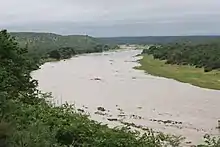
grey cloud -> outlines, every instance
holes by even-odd
[[[220,4],[220,0],[186,0],[182,1],[172,0],[18,0],[8,0],[6,1],[0,0],[3,7],[0,10],[0,28],[6,28],[12,31],[42,31],[66,34],[80,33],[80,34],[84,33],[97,36],[117,36],[150,35],[159,35],[204,34],[213,34],[220,33],[220,31],[216,26],[220,26],[220,21],[218,21],[220,14],[219,8]]]

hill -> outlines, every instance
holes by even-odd
[[[15,38],[20,47],[29,49],[28,50],[28,56],[30,57],[40,64],[41,64],[47,61],[65,59],[71,58],[73,56],[77,54],[88,53],[101,52],[104,50],[108,50],[111,48],[115,48],[117,47],[107,45],[102,43],[98,41],[98,39],[85,35],[70,35],[66,36],[50,33],[45,33],[25,32],[13,32],[9,34]]]
[[[81,46],[79,47],[84,47],[88,45],[95,44],[97,43],[97,40],[94,38],[89,36],[83,35],[72,35],[64,36],[56,34],[50,33],[44,33],[26,32],[19,32],[15,33],[10,33],[11,35],[15,37],[18,42],[22,45],[25,45],[27,42],[29,46],[33,46],[33,47],[37,45],[40,46],[40,45],[44,45],[47,47],[67,47],[65,46],[72,47],[76,47]]]
[[[220,41],[220,36],[144,36],[142,37],[109,37],[97,38],[101,41],[100,42],[107,44],[163,44],[179,42],[193,42],[197,43],[214,41]]]
[[[10,33],[11,35],[15,37],[21,47],[23,47],[27,46],[30,52],[34,52],[36,53],[43,54],[46,52],[64,47],[71,47],[76,49],[77,50],[84,50],[88,49],[89,50],[93,48],[94,46],[98,44],[97,39],[94,38],[89,36],[81,35],[74,35],[64,36],[56,34],[50,33],[43,33],[25,32],[18,32],[14,33]]]

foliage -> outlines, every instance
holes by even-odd
[[[197,45],[189,44],[173,44],[158,46],[160,47],[152,46],[148,49],[144,49],[143,53],[152,54],[156,59],[165,60],[167,64],[189,65],[191,65],[199,68],[204,67],[204,72],[208,72],[214,69],[220,69],[220,44],[218,43],[210,43],[208,44],[195,44]]]
[[[17,96],[22,93],[25,94],[31,94],[35,90],[36,82],[36,81],[31,79],[31,77],[29,73],[34,69],[35,65],[33,67],[31,60],[26,56],[27,50],[24,48],[19,48],[14,38],[9,35],[5,30],[4,30],[0,32],[0,71],[1,71],[0,75],[0,79],[1,83],[0,84],[0,88],[1,92],[6,92],[8,96]]]
[[[202,145],[198,145],[198,147],[220,147],[220,138],[212,137],[209,136],[211,135],[206,135],[204,136],[205,142],[206,143]]]
[[[110,49],[112,47],[109,45],[100,43],[98,40],[92,37],[85,35],[73,35],[65,36],[49,33],[43,33],[22,32],[18,33],[11,33],[11,35],[15,37],[21,47],[26,47],[28,50],[28,55],[35,59],[35,63],[40,61],[40,59],[53,58],[58,60],[61,59],[66,59],[71,57],[76,54],[88,53],[99,52],[105,51]]]
[[[139,61],[141,65],[141,66],[135,68],[137,69],[144,70],[149,74],[150,74],[162,77],[171,78],[185,83],[189,83],[196,86],[213,89],[220,90],[220,83],[219,81],[220,77],[220,73],[219,71],[203,72],[205,71],[201,68],[196,68],[192,66],[186,65],[166,64],[166,61],[164,60],[157,59],[153,58],[153,56],[146,54],[144,54],[142,59]]]
[[[92,53],[105,51],[109,50],[109,46],[108,45],[104,45],[98,44],[93,47],[93,48],[81,50],[76,49],[72,47],[65,47],[57,49],[58,50],[53,50],[48,53],[49,58],[53,58],[58,60],[61,59],[66,59],[70,58],[75,55],[77,54],[88,53]]]
[[[57,50],[53,50],[48,53],[49,57],[49,58],[53,58],[59,60],[61,59],[61,55],[59,51]]]
[[[106,125],[102,125],[94,121],[89,120],[87,116],[79,113],[76,113],[74,107],[71,105],[66,104],[60,107],[54,107],[43,104],[39,105],[30,105],[22,103],[12,102],[13,107],[16,107],[16,111],[14,111],[9,115],[12,116],[6,120],[15,124],[14,129],[15,130],[7,140],[10,146],[18,147],[23,146],[28,146],[39,147],[43,146],[47,147],[52,146],[75,146],[84,147],[90,146],[94,147],[98,146],[103,147],[107,146],[118,147],[131,147],[136,146],[157,147],[161,147],[164,140],[161,135],[159,137],[151,132],[145,134],[141,136],[138,132],[132,132],[126,128],[117,128],[109,129]]]

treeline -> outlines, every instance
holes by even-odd
[[[166,60],[167,65],[168,64],[188,65],[194,66],[198,68],[204,68],[205,73],[215,69],[220,69],[220,43],[199,44],[188,44],[180,43],[182,44],[175,43],[177,44],[172,44],[156,46],[152,46],[148,49],[143,50],[143,53],[145,53],[153,55],[155,59]]]
[[[66,59],[70,58],[75,55],[78,54],[89,53],[93,53],[107,51],[111,48],[109,47],[111,46],[105,45],[98,44],[93,47],[91,47],[87,49],[80,49],[80,50],[76,48],[72,47],[64,47],[50,51],[49,53],[48,51],[48,57],[51,58],[59,60],[62,59]]]
[[[39,59],[43,59],[52,58],[59,60],[60,59],[66,59],[71,57],[77,54],[88,53],[99,52],[106,51],[110,49],[116,49],[119,47],[116,45],[112,45],[100,43],[98,39],[85,35],[74,35],[64,36],[51,33],[44,33],[24,32],[16,33],[9,33],[17,40],[20,47],[27,48],[29,56],[33,58],[36,62],[41,60]]]

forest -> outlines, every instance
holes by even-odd
[[[119,47],[116,45],[105,44],[101,43],[98,39],[85,35],[72,35],[64,36],[51,33],[45,33],[23,32],[18,32],[16,33],[10,33],[11,36],[15,37],[15,38],[18,42],[19,47],[27,48],[29,56],[32,56],[35,60],[35,62],[40,61],[40,59],[47,60],[48,58],[52,58],[57,60],[70,58],[71,57],[77,54],[88,53],[99,52],[106,51],[110,49],[115,49]]]
[[[107,45],[98,44],[94,46],[89,47],[91,48],[85,49],[80,49],[82,50],[72,47],[64,47],[50,51],[47,54],[49,55],[46,57],[52,58],[58,60],[62,59],[66,59],[70,58],[75,55],[77,54],[90,53],[95,53],[100,52],[107,51],[111,48]]]
[[[148,49],[144,49],[142,53],[146,53],[152,55],[153,55],[154,58],[162,60],[166,60],[167,65],[168,64],[189,65],[194,66],[197,68],[204,68],[204,71],[207,72],[214,70],[219,70],[220,68],[220,43],[213,43],[199,44],[173,43],[175,44],[160,45],[156,46],[152,46]]]

